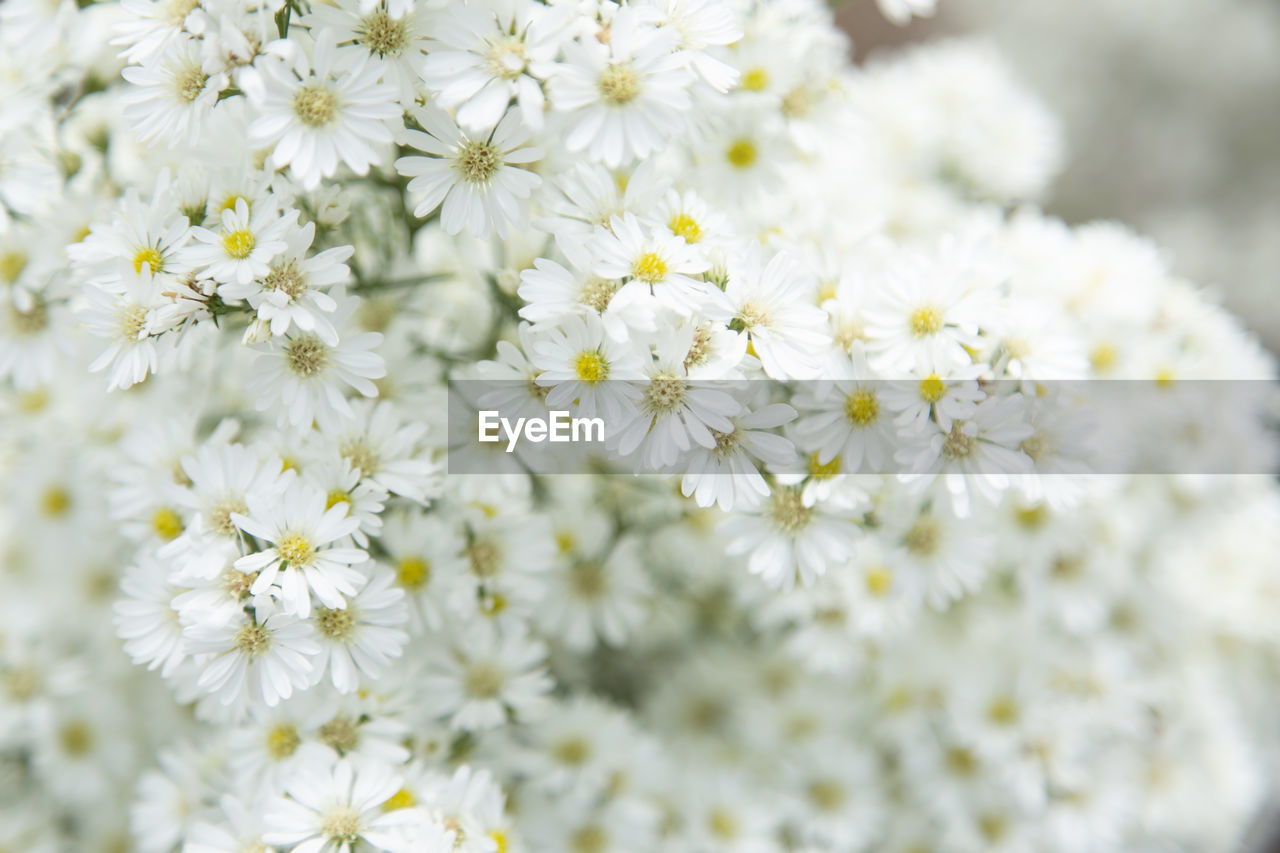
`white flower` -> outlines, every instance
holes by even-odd
[[[220,90],[227,85],[227,77],[221,74],[209,75],[204,69],[197,40],[183,39],[172,44],[160,55],[141,67],[125,67],[120,74],[137,88],[125,95],[125,115],[134,125],[142,141],[185,144],[193,144],[199,137],[205,119],[214,107]]]
[[[910,22],[913,16],[924,17],[930,17],[935,14],[938,0],[877,0],[877,5],[884,16],[897,25],[904,25]]]
[[[568,316],[547,333],[532,340],[530,358],[538,373],[535,380],[538,386],[549,389],[544,402],[548,407],[575,404],[583,417],[602,416],[608,424],[617,424],[634,409],[639,393],[626,380],[640,378],[643,374],[644,359],[642,350],[628,340],[616,340],[607,335],[603,323],[592,314],[582,317]]]
[[[525,125],[535,130],[542,129],[545,100],[541,82],[550,75],[565,32],[566,17],[554,9],[523,2],[505,2],[496,4],[450,7],[435,34],[439,44],[421,63],[420,70],[425,85],[437,93],[437,103],[444,108],[456,108],[457,121],[469,130],[477,131],[497,125],[514,97]]]
[[[491,729],[503,723],[510,714],[520,718],[543,710],[552,683],[544,668],[545,647],[541,642],[529,639],[523,630],[482,619],[474,619],[464,624],[455,624],[448,647],[433,654],[429,673],[424,679],[433,712],[448,718],[453,728],[468,731]]]
[[[751,411],[743,411],[729,418],[734,428],[727,432],[712,431],[715,441],[713,448],[694,446],[688,456],[681,481],[681,492],[702,507],[718,506],[722,511],[757,507],[770,493],[769,486],[759,472],[755,459],[774,469],[794,462],[795,450],[793,443],[771,431],[795,419],[797,411],[786,404],[770,404]]]
[[[390,10],[387,4],[378,0],[361,0],[358,4],[352,1],[331,5],[315,5],[304,22],[314,34],[332,32],[344,52],[363,50],[372,68],[376,69],[383,82],[394,84],[402,104],[410,104],[420,93],[422,86],[419,70],[432,28],[431,15],[423,7]],[[392,1],[391,6],[403,5]]]
[[[202,665],[197,685],[203,691],[217,694],[222,705],[250,702],[274,706],[309,684],[314,657],[321,651],[314,638],[314,629],[309,623],[284,613],[273,614],[260,623],[248,614],[241,613],[238,617],[227,621],[210,620],[187,626],[184,633],[190,653],[197,656],[209,656]]]
[[[109,346],[90,366],[91,371],[109,370],[109,390],[128,388],[142,381],[159,366],[160,347],[149,331],[153,313],[162,303],[163,276],[153,275],[148,263],[144,263],[140,272],[134,273],[126,268],[119,271],[120,290],[91,286],[85,291],[89,301],[84,312],[84,322],[92,334],[110,340]]]
[[[852,553],[859,530],[849,521],[825,514],[822,507],[806,506],[797,487],[774,488],[769,499],[753,515],[731,518],[722,523],[720,530],[730,539],[726,550],[731,554],[749,553],[748,569],[774,588],[791,588],[798,578],[806,586],[826,572],[829,566],[847,560]]]
[[[850,473],[883,471],[891,459],[897,433],[881,398],[884,383],[872,375],[859,348],[854,354],[849,366],[849,375],[830,382],[816,382],[797,392],[795,403],[805,414],[795,425],[794,432],[798,445],[804,450],[816,453],[816,464],[823,466],[835,463],[840,471]]]
[[[383,763],[340,760],[327,767],[318,759],[308,765],[300,767],[285,783],[283,796],[268,805],[264,822],[266,829],[262,837],[267,844],[287,846],[298,853],[349,853],[354,849],[371,848],[398,853],[445,853],[452,845],[452,837],[439,826],[429,822],[420,808],[383,809],[401,787],[402,779]]]
[[[591,158],[613,168],[654,153],[679,126],[684,113],[691,109],[692,100],[687,90],[693,79],[684,57],[674,51],[665,31],[643,24],[640,10],[623,6],[610,19],[607,41],[590,35],[564,46],[564,59],[550,81],[551,103],[556,110],[566,113],[569,126],[564,140],[569,152],[586,151]]]
[[[895,453],[895,459],[903,468],[902,478],[917,489],[926,488],[940,476],[957,514],[964,516],[970,513],[970,491],[976,493],[991,503],[998,502],[1002,491],[1008,487],[1011,476],[1032,474],[1032,460],[1019,446],[1036,432],[1027,420],[1025,399],[1019,392],[1001,397],[990,397],[982,401],[967,420],[954,420],[946,431],[935,422],[919,432],[904,437],[903,446]]]
[[[648,382],[641,385],[642,395],[636,405],[637,413],[617,432],[606,431],[607,439],[621,457],[625,457],[637,452],[636,470],[659,471],[671,466],[695,444],[708,449],[716,448],[717,434],[734,433],[735,425],[729,418],[741,411],[741,405],[732,395],[715,384],[687,380],[685,364],[696,334],[695,328],[685,326],[678,329],[665,329],[654,339],[653,362],[644,369]]]
[[[258,393],[258,410],[279,406],[278,419],[280,423],[304,428],[316,420],[322,423],[336,422],[354,416],[354,410],[343,394],[344,385],[367,397],[375,397],[379,391],[371,380],[383,377],[386,373],[385,362],[373,349],[382,342],[380,333],[361,333],[342,337],[337,345],[329,345],[316,333],[299,331],[285,336],[283,343],[268,344],[259,358],[261,372],[255,377],[252,386]],[[335,319],[343,322],[355,306],[351,302],[344,306],[340,301]]]
[[[235,560],[236,569],[259,573],[250,590],[257,595],[269,593],[281,601],[286,611],[305,618],[312,612],[312,595],[328,609],[341,609],[346,606],[346,596],[354,596],[365,581],[365,576],[350,566],[368,561],[366,552],[357,548],[333,547],[333,543],[351,534],[359,525],[358,519],[348,518],[346,504],[340,501],[326,509],[327,497],[321,490],[294,483],[279,498],[271,499],[252,495],[247,497],[248,513],[231,513],[231,520],[243,531],[258,540],[263,549]]]
[[[443,110],[419,107],[412,115],[424,131],[408,130],[403,133],[404,143],[431,156],[424,157],[402,157],[394,164],[401,174],[411,178],[408,191],[419,198],[414,209],[414,216],[423,217],[442,205],[441,222],[447,234],[458,234],[465,228],[476,237],[487,236],[491,228],[501,237],[505,237],[509,225],[522,227],[526,219],[521,205],[542,182],[539,176],[520,166],[537,161],[544,155],[540,148],[524,146],[529,136],[515,112],[509,113],[495,126],[474,134],[464,134]]]
[[[813,277],[805,272],[796,256],[781,251],[763,266],[760,247],[753,244],[738,261],[730,259],[725,294],[735,313],[731,327],[748,336],[754,353],[760,360],[766,374],[773,379],[816,379],[820,369],[819,353],[831,343],[824,329],[826,314],[812,302],[816,287]]]
[[[359,686],[362,675],[369,679],[376,679],[393,658],[399,658],[410,637],[399,628],[409,620],[403,590],[391,586],[395,576],[390,571],[380,571],[373,574],[362,590],[341,609],[318,608],[315,618],[317,637],[322,649],[320,661],[315,676],[320,677],[328,670],[335,688],[342,693],[350,693]]]
[[[285,58],[269,57],[256,66],[260,74],[243,78],[246,91],[261,115],[248,128],[252,144],[272,147],[271,163],[277,168],[289,165],[291,173],[307,188],[317,188],[322,178],[334,176],[340,161],[362,176],[371,165],[379,161],[393,137],[388,122],[399,117],[402,110],[395,100],[395,88],[379,82],[379,67],[365,58],[347,64],[337,53],[334,32],[324,31],[315,42],[310,62],[298,51],[289,63]]]
[[[633,328],[650,331],[655,328],[657,311],[661,306],[688,317],[696,311],[715,317],[727,317],[729,310],[723,295],[713,285],[694,277],[711,267],[702,253],[687,244],[683,238],[669,233],[651,233],[644,229],[637,218],[628,213],[622,217],[614,217],[607,227],[597,227],[591,246],[596,258],[594,272],[606,279],[627,279],[608,304]]]
[[[285,234],[285,247],[271,263],[261,282],[261,289],[246,295],[247,300],[257,311],[258,318],[269,324],[272,336],[282,336],[295,326],[303,332],[315,332],[329,347],[339,344],[338,332],[329,316],[337,310],[337,302],[322,290],[346,281],[350,272],[345,262],[355,252],[352,246],[339,246],[308,256],[315,232],[315,223],[308,223],[301,228],[288,228]]]
[[[193,266],[205,268],[203,273],[224,284],[218,291],[226,300],[238,300],[256,290],[252,282],[267,275],[270,269],[268,262],[287,247],[284,237],[296,221],[296,212],[281,216],[274,198],[253,204],[252,211],[244,198],[237,198],[233,209],[223,209],[220,218],[220,230],[216,232],[202,227],[192,227],[191,232],[196,242],[183,251],[183,260]]]

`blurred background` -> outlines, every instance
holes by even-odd
[[[1215,291],[1275,352],[1280,352],[1280,77],[1280,0],[940,0],[938,16],[900,28],[884,21],[872,0],[848,0],[837,13],[861,61],[885,48],[919,40],[978,34],[995,44],[1021,78],[1063,121],[1068,144],[1067,165],[1047,200],[1047,210],[1071,222],[1116,218],[1156,238],[1167,250],[1175,271]]]

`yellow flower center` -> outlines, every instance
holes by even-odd
[[[746,169],[754,164],[758,155],[758,148],[751,139],[737,139],[730,144],[725,153],[726,158],[731,165],[739,169]]]
[[[291,566],[305,566],[315,557],[316,550],[313,544],[303,535],[296,533],[287,533],[279,542],[276,547],[277,552],[281,559]]]
[[[241,229],[225,234],[222,240],[224,250],[230,258],[239,260],[249,257],[255,246],[256,241],[252,232],[246,229]]]
[[[673,233],[683,238],[686,242],[691,244],[696,243],[702,238],[703,232],[697,221],[686,213],[678,213],[671,218],[668,226]]]
[[[355,30],[356,39],[372,53],[382,56],[399,56],[408,42],[408,31],[404,22],[389,15],[386,11],[379,9],[362,19]]]
[[[741,87],[745,90],[758,92],[764,90],[767,86],[769,82],[769,76],[767,70],[761,67],[755,67],[747,70],[742,76],[741,81]]]
[[[68,512],[72,504],[72,498],[70,492],[61,486],[51,486],[44,491],[40,499],[40,509],[43,514],[52,518],[62,517]]]
[[[932,404],[938,402],[943,396],[946,390],[946,385],[937,375],[931,375],[920,381],[919,388],[920,395],[923,400]]]
[[[29,259],[26,254],[18,250],[0,251],[0,282],[11,284],[17,280],[19,276],[26,267]]]
[[[669,266],[665,259],[655,252],[645,252],[636,258],[632,266],[632,275],[636,278],[651,284],[659,282],[665,279],[669,272]]]
[[[866,426],[872,423],[877,419],[879,412],[879,404],[876,395],[871,390],[859,389],[850,394],[847,398],[844,407],[846,416],[849,422],[858,426]]]
[[[590,384],[594,384],[606,378],[609,372],[608,363],[597,350],[580,352],[575,360],[574,365],[575,372],[579,380]]]
[[[135,272],[140,274],[143,264],[147,264],[152,274],[164,272],[164,257],[157,248],[148,246],[140,249],[135,254],[132,261]]]
[[[183,525],[180,517],[173,509],[165,507],[156,510],[152,518],[152,527],[157,536],[166,541],[175,539],[183,530]]]
[[[179,100],[186,103],[191,103],[199,97],[208,79],[208,75],[204,73],[199,65],[191,65],[182,69],[175,74],[173,80],[174,93]]]
[[[266,751],[272,759],[279,761],[292,756],[301,743],[301,739],[294,724],[282,724],[272,728],[268,733],[266,740]]]
[[[293,99],[293,106],[296,114],[303,124],[313,128],[323,127],[335,119],[338,111],[338,100],[337,95],[323,85],[311,84],[299,88],[295,93]]]
[[[916,337],[925,337],[935,334],[940,331],[943,325],[943,318],[941,312],[932,306],[925,306],[915,309],[910,316],[909,325],[912,334]]]
[[[887,567],[877,566],[866,573],[865,581],[868,592],[877,597],[886,595],[891,590],[893,583],[893,574]]]
[[[413,807],[417,802],[415,795],[408,789],[402,787],[390,797],[382,804],[383,811],[391,811]]]
[[[598,82],[599,91],[606,102],[615,106],[625,105],[636,98],[641,92],[640,80],[638,74],[627,64],[609,64],[601,75]]]
[[[403,586],[409,588],[418,588],[425,584],[430,578],[430,565],[426,560],[416,557],[404,557],[399,562],[397,576],[399,583]]]
[[[497,149],[487,141],[471,140],[461,146],[454,160],[455,167],[465,180],[472,183],[483,184],[491,180],[502,164]]]
[[[291,341],[285,351],[287,361],[289,366],[295,374],[304,377],[310,377],[323,371],[328,366],[328,348],[319,338],[313,335],[305,335]]]

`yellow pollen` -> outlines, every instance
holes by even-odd
[[[301,739],[294,724],[287,723],[275,726],[268,733],[266,739],[266,749],[268,756],[277,761],[291,757],[301,744]]]
[[[742,75],[741,82],[741,87],[745,90],[758,92],[763,90],[768,86],[769,80],[768,72],[763,67],[755,67],[748,70]]]
[[[346,503],[350,507],[351,501],[350,495],[346,491],[339,489],[335,489],[328,492],[326,499],[326,509],[330,509],[339,503]]]
[[[674,234],[683,238],[686,242],[691,244],[696,243],[702,238],[703,232],[697,221],[686,213],[678,213],[673,216],[667,225]]]
[[[505,682],[504,672],[496,667],[485,663],[478,663],[471,666],[464,675],[464,685],[468,695],[475,698],[490,699],[499,695]]]
[[[577,736],[572,736],[554,745],[551,751],[552,755],[563,764],[574,766],[582,765],[590,757],[591,751],[590,743],[584,738]]]
[[[883,566],[879,566],[867,572],[865,579],[867,591],[875,596],[884,596],[891,590],[893,583],[893,575],[891,570]]]
[[[182,520],[174,510],[166,507],[155,510],[152,519],[152,530],[162,539],[168,541],[175,539],[184,530]]]
[[[318,731],[318,736],[321,741],[342,755],[355,750],[360,744],[360,732],[357,721],[343,714],[339,714],[321,726]]]
[[[33,414],[42,410],[47,406],[49,399],[49,393],[47,389],[41,388],[34,390],[23,392],[18,395],[18,408],[24,413]]]
[[[249,257],[255,246],[256,241],[252,231],[241,229],[229,233],[223,236],[222,240],[223,248],[229,257],[239,260]]]
[[[413,807],[418,802],[412,791],[402,787],[390,797],[382,804],[383,811],[391,811]]]
[[[837,782],[830,780],[820,780],[809,785],[808,792],[810,799],[819,810],[830,812],[837,810],[845,803],[846,793],[843,787]]]
[[[708,816],[708,825],[713,835],[722,839],[732,839],[738,836],[739,826],[736,816],[724,808],[714,808]]]
[[[932,404],[937,402],[944,396],[946,389],[946,384],[936,375],[931,375],[920,381],[919,387],[919,391],[921,399]]]
[[[416,557],[405,557],[400,560],[398,565],[397,578],[400,585],[409,588],[418,588],[424,585],[430,578],[430,565],[426,560]]]
[[[298,88],[293,97],[293,105],[295,113],[304,125],[314,128],[324,127],[335,119],[338,109],[338,99],[335,93],[322,85],[311,84]]]
[[[808,463],[808,470],[809,476],[815,479],[827,479],[839,474],[841,466],[841,458],[838,454],[826,463],[819,462],[819,454],[815,453],[809,456]]]
[[[310,377],[324,371],[328,364],[328,348],[316,335],[306,334],[292,340],[286,348],[285,352],[287,363],[293,372],[302,377]]]
[[[805,528],[811,520],[814,512],[813,508],[804,506],[801,492],[795,488],[783,488],[776,491],[769,510],[769,514],[776,527],[786,534],[794,534]]]
[[[1166,389],[1172,387],[1177,379],[1174,370],[1166,367],[1157,370],[1154,377],[1157,387]]]
[[[471,570],[475,575],[481,578],[488,578],[496,576],[502,568],[502,552],[497,546],[490,542],[480,541],[471,546],[468,550],[468,554]]]
[[[851,393],[846,400],[844,408],[846,417],[850,423],[859,426],[866,426],[874,422],[879,417],[879,401],[873,391],[859,389]]]
[[[749,139],[742,138],[732,142],[725,152],[726,159],[734,167],[740,169],[746,169],[754,164],[758,155],[758,149],[754,142]]]
[[[27,254],[17,250],[0,251],[0,282],[11,284],[16,281],[28,264]]]
[[[606,102],[615,106],[622,106],[634,100],[641,92],[640,78],[634,70],[629,65],[621,64],[610,64],[605,68],[598,81],[598,86],[600,93]]]
[[[921,516],[905,534],[903,543],[909,552],[918,557],[930,557],[937,553],[942,543],[942,529],[936,520],[929,516]]]
[[[280,291],[292,299],[296,299],[307,291],[308,285],[306,277],[294,259],[290,259],[282,265],[278,264],[271,267],[263,283],[263,289],[271,291]]]
[[[594,384],[608,377],[608,364],[598,351],[584,351],[577,356],[574,363],[575,372],[579,380],[590,384]]]
[[[458,150],[454,159],[454,166],[464,179],[471,183],[484,184],[491,180],[502,165],[497,149],[487,141],[471,140],[463,144]]]
[[[687,385],[684,379],[669,373],[661,372],[653,376],[645,392],[644,399],[644,405],[648,411],[658,413],[669,413],[679,408],[684,402],[687,389]]]
[[[140,249],[135,253],[132,262],[135,273],[140,273],[144,264],[148,265],[153,275],[164,271],[164,257],[158,248],[149,246]]]
[[[509,853],[509,841],[505,832],[499,829],[489,831],[488,835],[495,843],[495,853]]]
[[[988,718],[994,723],[1001,725],[1009,725],[1017,721],[1019,714],[1018,704],[1009,696],[999,696],[992,700],[987,711]]]
[[[325,815],[321,827],[321,832],[331,841],[338,842],[343,848],[358,841],[361,835],[359,813],[350,806],[337,806]]]
[[[21,335],[35,335],[45,330],[48,326],[48,313],[44,299],[38,295],[34,297],[34,302],[28,311],[20,311],[10,302],[10,314],[15,332]]]
[[[64,753],[73,757],[80,757],[88,754],[92,751],[95,741],[94,733],[87,723],[79,720],[72,720],[63,725],[58,732],[58,741]]]
[[[119,330],[122,338],[128,342],[134,342],[143,336],[146,325],[147,315],[147,310],[139,305],[129,305],[122,309],[117,317]]]
[[[570,847],[571,853],[603,853],[609,848],[609,841],[608,836],[603,829],[597,826],[591,825],[578,830],[570,837]]]
[[[245,624],[237,633],[234,640],[234,645],[237,650],[250,657],[254,657],[263,652],[270,646],[270,635],[262,626],[255,624]]]
[[[234,210],[238,201],[243,200],[246,202],[246,206],[251,210],[251,201],[236,193],[228,193],[218,208],[219,213],[228,210]]]
[[[937,333],[943,328],[943,316],[939,310],[930,306],[925,306],[916,309],[911,313],[909,321],[910,332],[916,337],[923,338]]]
[[[665,279],[671,269],[665,259],[655,252],[645,252],[635,259],[632,266],[632,275],[636,278],[651,284],[659,282]]]
[[[372,53],[382,56],[399,56],[408,42],[408,31],[404,22],[391,17],[386,11],[379,9],[363,19],[355,29],[356,39]]]
[[[1032,529],[1040,527],[1047,520],[1049,512],[1047,506],[1043,503],[1028,507],[1018,507],[1015,511],[1015,518],[1021,526]]]
[[[40,509],[43,514],[52,518],[58,518],[67,514],[72,504],[72,498],[70,492],[61,486],[51,486],[45,490],[40,499]]]
[[[953,422],[951,430],[943,442],[942,451],[943,455],[952,460],[968,457],[973,451],[976,444],[975,437],[965,434],[962,430],[960,422]]]
[[[349,609],[332,609],[320,607],[316,613],[316,622],[319,633],[326,638],[340,641],[349,639],[353,635],[356,625],[354,617]]]
[[[182,69],[173,77],[173,84],[174,92],[181,101],[188,103],[195,101],[200,95],[208,79],[208,75],[204,73],[199,65],[193,65]]]
[[[580,303],[599,312],[604,312],[608,307],[617,288],[616,282],[598,277],[593,277],[584,282],[579,298]]]
[[[1103,343],[1096,346],[1089,355],[1091,365],[1095,371],[1101,373],[1106,372],[1115,366],[1118,355],[1116,348],[1109,344]]]
[[[294,567],[308,565],[315,555],[316,550],[307,537],[300,534],[291,532],[283,536],[276,546],[277,553],[282,560]]]
[[[556,532],[554,536],[558,549],[561,554],[567,554],[575,549],[577,542],[577,537],[570,531],[561,530]]]

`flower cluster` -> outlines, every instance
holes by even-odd
[[[1056,124],[983,46],[944,42],[860,68],[817,0],[587,2],[379,0],[133,0],[84,4],[7,0],[0,10],[0,403],[4,418],[0,520],[0,848],[203,853],[749,851],[1229,849],[1262,805],[1274,762],[1264,740],[1279,654],[1270,559],[1280,545],[1280,491],[1263,476],[1084,476],[1072,403],[1048,392],[1056,381],[1271,379],[1272,363],[1232,318],[1171,272],[1156,247],[1115,223],[1070,228],[1034,208],[1062,157]],[[474,380],[505,382],[504,408],[606,417],[622,472],[557,477],[554,457],[524,457],[506,475],[451,474],[450,411]],[[1153,458],[1194,459],[1223,427],[1221,411],[1172,395],[1137,449]],[[1231,459],[1262,460],[1270,450],[1262,423],[1231,423]],[[933,11],[929,0],[885,2],[895,20]]]

